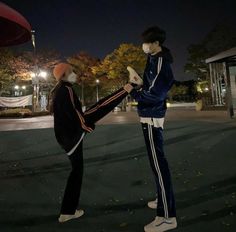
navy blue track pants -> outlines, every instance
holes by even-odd
[[[163,147],[163,129],[160,127],[155,127],[146,123],[142,123],[142,128],[146,145],[148,155],[151,167],[154,174],[156,183],[158,204],[157,205],[157,216],[168,218],[171,217],[176,217],[175,201],[174,196],[173,189],[171,181],[171,176],[169,168],[168,163],[165,157]]]

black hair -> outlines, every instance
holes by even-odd
[[[147,29],[141,34],[143,42],[146,43],[152,43],[154,42],[159,41],[160,44],[163,44],[166,38],[166,32],[160,28],[156,26],[152,26],[154,27],[150,27]]]

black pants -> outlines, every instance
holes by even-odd
[[[83,172],[83,142],[81,142],[72,155],[68,156],[70,161],[72,170],[71,171],[68,178],[64,194],[64,198],[63,198],[61,210],[61,214],[74,214],[76,210],[79,203],[82,182]]]
[[[68,178],[65,190],[61,208],[61,214],[74,214],[76,210],[79,206],[79,201],[82,183],[83,171],[83,140],[81,142],[73,153],[69,157],[68,155],[71,165],[72,169]],[[106,115],[116,107],[128,94],[123,88],[122,88],[110,95],[102,99],[90,108],[84,113],[84,118],[91,123],[95,123]]]
[[[171,217],[176,217],[175,199],[174,196],[172,184],[171,180],[171,176],[168,164],[164,154],[163,143],[163,129],[160,127],[155,127],[146,123],[142,123],[142,127],[148,154],[149,159],[151,167],[155,177],[157,192],[158,203],[157,208],[157,216],[168,218]]]

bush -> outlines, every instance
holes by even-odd
[[[7,109],[0,111],[0,117],[4,118],[9,117],[15,117],[20,118],[27,117],[42,116],[49,115],[49,112],[47,111],[35,112],[33,113],[30,109],[24,108],[16,108],[14,109]]]
[[[32,116],[32,111],[28,109],[24,108],[16,108],[14,109],[7,109],[0,111],[0,117],[27,117]]]

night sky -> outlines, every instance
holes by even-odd
[[[91,55],[99,58],[103,58],[122,43],[128,43],[141,44],[140,33],[149,26],[156,25],[167,31],[167,39],[165,45],[171,49],[175,60],[173,67],[175,73],[176,79],[183,80],[188,78],[183,71],[183,67],[186,61],[187,53],[186,47],[191,44],[200,42],[209,31],[212,30],[217,23],[227,23],[236,26],[236,0],[176,0],[166,0],[162,1],[156,0],[60,0],[7,0],[2,1],[18,11],[31,23],[32,27],[36,32],[36,44],[38,49],[51,49],[59,51],[64,56],[69,56],[82,51],[86,51]]]

